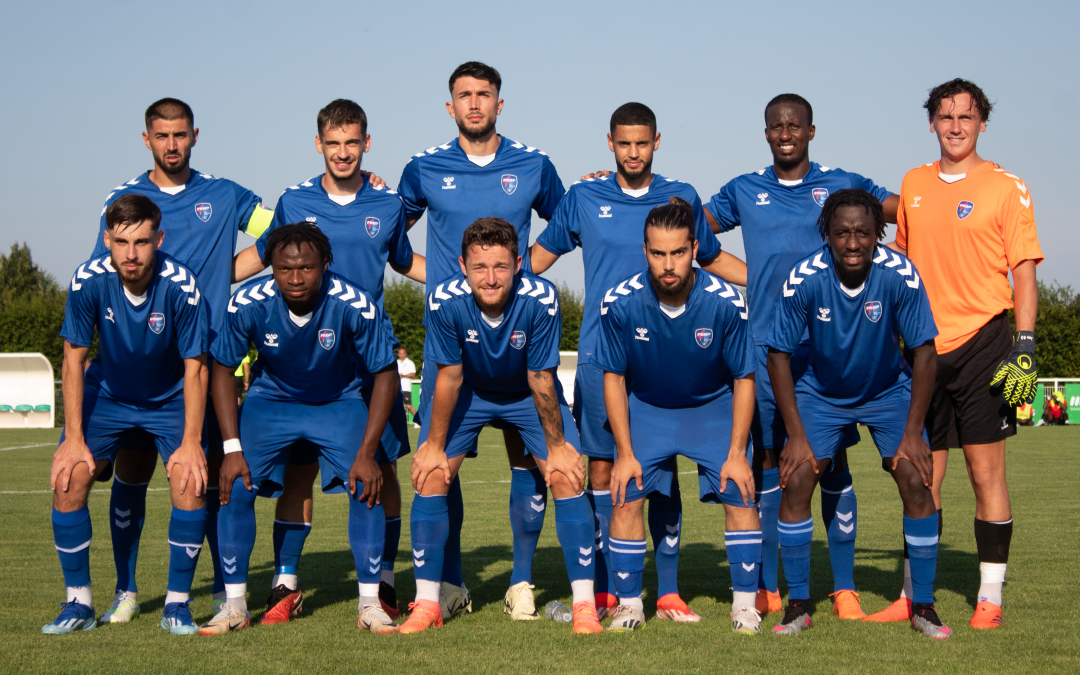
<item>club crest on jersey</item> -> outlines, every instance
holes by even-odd
[[[367,232],[371,238],[375,238],[378,234],[381,226],[379,217],[367,217],[365,220],[365,227]]]
[[[974,206],[973,202],[969,201],[961,201],[957,207],[957,215],[959,219],[963,219],[967,217],[973,210]]]
[[[510,342],[511,346],[519,350],[523,348],[526,342],[526,334],[522,331],[518,330],[511,333]]]
[[[828,189],[824,188],[814,188],[812,191],[812,196],[815,202],[821,207],[823,207],[829,195]]]
[[[703,348],[707,348],[713,341],[714,334],[712,329],[704,328],[700,328],[695,330],[695,339],[698,345]]]
[[[211,218],[212,212],[212,207],[210,203],[200,203],[195,205],[195,212],[198,218],[204,222],[206,222]]]
[[[324,349],[329,350],[335,345],[335,332],[331,329],[321,329],[318,334],[319,343]]]
[[[882,314],[882,305],[880,301],[869,301],[864,304],[864,312],[867,318],[872,322],[878,322]]]
[[[518,179],[516,175],[510,174],[505,174],[501,176],[501,187],[507,195],[512,195],[516,190],[518,186]]]
[[[149,318],[148,324],[150,329],[156,334],[162,333],[165,325],[165,316],[161,313],[152,313]]]

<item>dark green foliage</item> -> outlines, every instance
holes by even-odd
[[[0,352],[40,352],[50,360],[56,375],[59,379],[63,355],[63,340],[58,336],[63,319],[66,294],[51,276],[34,264],[28,246],[14,244],[9,255],[0,255]]]
[[[425,334],[423,323],[425,300],[425,293],[423,285],[402,277],[388,275],[384,288],[384,308],[392,320],[395,334],[400,345],[408,351],[410,357],[417,365],[418,376],[422,368],[422,357]]]
[[[584,308],[584,291],[572,291],[565,282],[559,282],[558,289],[560,307],[562,314],[562,334],[559,347],[561,351],[577,351],[578,343]]]
[[[1069,286],[1062,287],[1055,283],[1049,286],[1039,282],[1039,304],[1036,325],[1036,361],[1040,377],[1080,377],[1080,296]]]

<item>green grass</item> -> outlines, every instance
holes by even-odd
[[[944,488],[945,530],[938,565],[937,608],[955,634],[948,642],[929,641],[903,624],[875,625],[835,620],[830,610],[831,574],[815,498],[812,593],[817,602],[814,629],[794,638],[733,636],[728,618],[732,593],[722,545],[723,510],[693,501],[693,476],[684,476],[685,507],[680,592],[705,619],[698,626],[655,621],[633,635],[574,636],[566,625],[552,622],[511,623],[500,606],[511,572],[511,544],[507,513],[509,473],[497,434],[483,434],[480,457],[466,463],[463,473],[466,516],[463,540],[465,577],[474,599],[474,613],[424,634],[375,636],[356,629],[356,583],[346,536],[347,509],[343,497],[316,495],[315,523],[301,566],[305,614],[287,625],[253,628],[224,638],[173,637],[158,628],[167,572],[168,492],[150,492],[138,575],[143,616],[128,626],[110,626],[62,637],[42,637],[39,627],[55,618],[63,594],[61,573],[52,542],[47,488],[51,454],[60,430],[0,431],[0,670],[24,672],[248,672],[255,673],[349,671],[442,673],[459,671],[591,673],[758,671],[994,672],[1077,672],[1080,668],[1080,606],[1074,601],[1080,579],[1080,501],[1077,497],[1080,430],[1073,428],[1023,429],[1007,448],[1016,528],[1005,595],[1005,625],[984,633],[968,628],[978,586],[978,568],[972,531],[974,501],[959,451],[954,453]],[[880,610],[896,597],[901,580],[900,499],[868,440],[849,453],[861,510],[855,575],[866,611]],[[90,505],[97,536],[91,550],[96,610],[100,616],[110,601],[114,577],[107,525],[108,485],[93,492]],[[553,598],[568,602],[570,589],[549,515],[534,566],[538,606]],[[270,584],[272,503],[258,500],[259,538],[252,561],[250,603],[259,608]],[[211,565],[204,553],[196,577],[193,608],[198,622],[209,618]],[[399,595],[405,602],[413,594],[407,516],[396,568]],[[651,554],[646,570],[646,608],[656,599]],[[151,487],[166,486],[160,468]],[[400,469],[408,477],[408,460]]]

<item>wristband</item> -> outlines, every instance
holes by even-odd
[[[229,454],[237,452],[242,452],[242,448],[239,439],[230,439],[223,442],[224,454]]]

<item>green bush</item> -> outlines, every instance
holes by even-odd
[[[1039,282],[1039,303],[1036,324],[1036,361],[1039,373],[1042,377],[1080,377],[1080,297],[1068,286],[1062,287],[1055,283],[1049,286]]]
[[[389,277],[384,285],[384,308],[391,319],[399,345],[407,350],[411,358],[417,365],[417,375],[422,369],[422,359],[425,330],[423,326],[424,310],[426,299],[423,285],[400,276]]]

